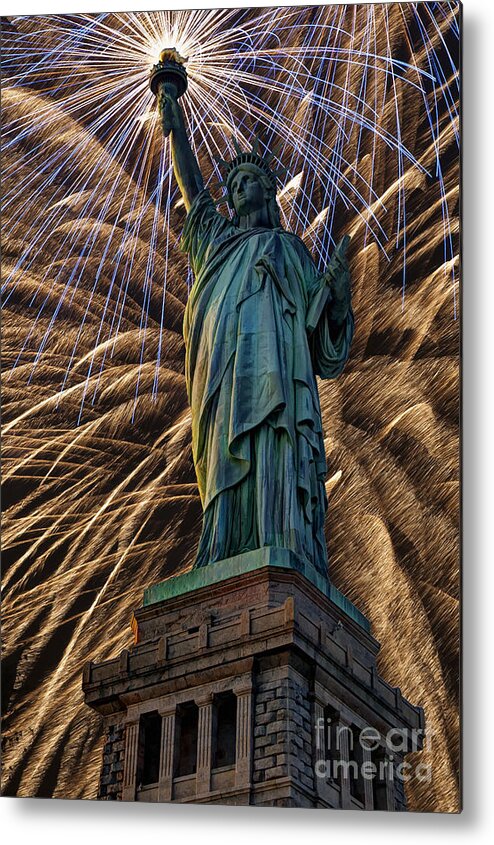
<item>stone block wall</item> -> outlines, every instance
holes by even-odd
[[[112,724],[107,727],[106,739],[103,751],[103,763],[101,772],[98,796],[98,800],[121,800],[122,796],[122,788],[125,752],[125,745],[124,738],[125,729],[123,725],[116,724]]]
[[[254,712],[254,727],[253,782],[257,796],[255,803],[263,804],[265,799],[271,804],[291,805],[291,799],[287,800],[286,787],[287,780],[302,792],[312,793],[314,789],[314,771],[312,757],[310,689],[308,680],[288,663],[274,666],[276,659],[261,661],[257,678]],[[277,800],[275,796],[277,786],[284,787],[284,795]],[[303,806],[299,798],[296,806]],[[307,806],[313,805],[308,799]]]

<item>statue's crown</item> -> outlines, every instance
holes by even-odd
[[[274,157],[274,153],[268,152],[264,155],[259,151],[260,143],[259,139],[256,135],[250,151],[243,151],[235,138],[231,139],[234,147],[237,154],[232,160],[228,161],[220,157],[214,156],[214,159],[223,171],[225,176],[224,181],[217,183],[219,187],[223,187],[229,189],[229,184],[232,177],[236,170],[243,164],[251,164],[257,167],[268,177],[276,193],[278,178],[286,173],[286,168],[282,167],[272,169],[270,165]]]

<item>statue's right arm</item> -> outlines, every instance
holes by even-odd
[[[197,160],[192,150],[186,131],[183,113],[180,105],[175,97],[162,89],[159,95],[158,103],[164,137],[170,136],[173,166],[176,179],[188,212],[195,197],[204,190],[204,184]]]

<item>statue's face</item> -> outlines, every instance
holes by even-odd
[[[244,216],[261,209],[266,205],[267,200],[266,191],[262,181],[261,174],[257,168],[246,165],[241,165],[235,173],[230,184],[230,193],[236,212],[239,217]]]

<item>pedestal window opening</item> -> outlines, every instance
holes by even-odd
[[[180,777],[195,774],[197,770],[198,725],[198,707],[193,701],[178,705],[176,715],[175,752],[175,758],[174,777]]]
[[[139,743],[137,767],[137,788],[158,783],[159,779],[160,755],[161,742],[162,720],[161,715],[156,712],[141,715],[139,722]]]
[[[214,697],[213,726],[213,744],[212,767],[217,768],[230,766],[234,766],[236,761],[236,737],[237,715],[237,698],[233,692],[222,693]]]
[[[380,747],[372,751],[371,756],[371,760],[375,767],[375,773],[372,781],[373,799],[373,810],[388,810],[388,768],[391,764],[386,755],[385,749]]]
[[[324,708],[324,752],[325,770],[327,774],[327,780],[334,784],[340,784],[340,779],[341,741],[341,733],[344,728],[342,728],[338,711],[329,705]]]
[[[365,804],[365,785],[362,768],[364,760],[363,753],[363,748],[361,740],[361,731],[356,725],[352,725],[349,734],[349,783],[351,796],[363,804]]]

